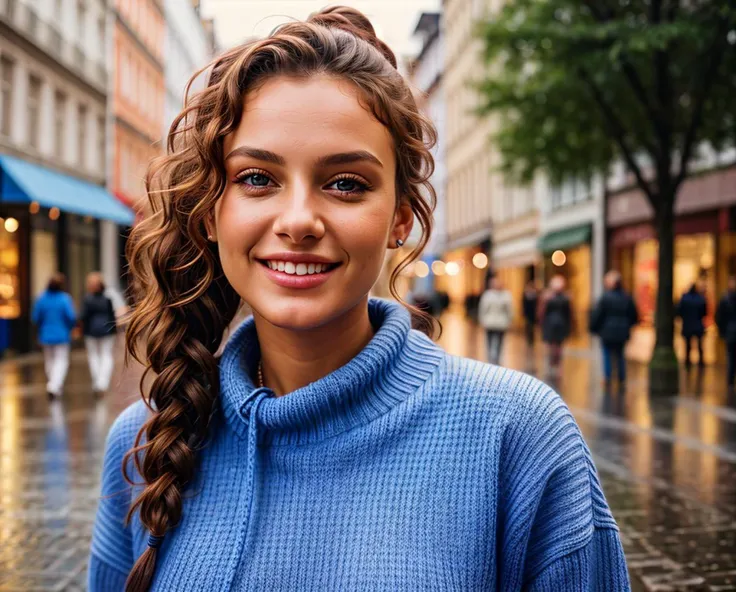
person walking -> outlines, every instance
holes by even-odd
[[[565,292],[566,284],[565,277],[556,274],[550,281],[548,290],[540,302],[540,309],[539,316],[541,323],[543,340],[548,346],[549,371],[555,377],[559,375],[563,343],[570,335],[572,328],[572,312],[570,298]]]
[[[43,348],[44,365],[47,381],[46,390],[50,401],[61,396],[68,371],[69,365],[71,337],[72,330],[76,326],[77,320],[71,296],[65,292],[66,277],[60,273],[55,273],[49,281],[46,291],[37,300],[32,311],[32,321],[38,331],[38,339]]]
[[[510,326],[513,318],[513,310],[512,297],[509,291],[503,288],[501,280],[496,277],[491,277],[488,282],[488,288],[481,296],[479,304],[479,318],[481,326],[486,330],[488,358],[489,363],[499,365],[505,333]]]
[[[682,326],[681,333],[685,341],[685,365],[688,370],[691,368],[691,351],[694,340],[697,343],[698,355],[698,367],[704,368],[703,338],[705,330],[704,319],[707,314],[707,304],[706,299],[702,293],[698,288],[697,284],[693,283],[689,290],[682,296],[676,310],[676,314],[682,319]]]
[[[717,309],[715,321],[721,337],[726,342],[728,363],[727,372],[727,383],[729,388],[733,390],[736,377],[736,276],[731,276],[728,281],[728,287],[727,292],[722,298]]]
[[[108,390],[112,373],[114,368],[114,349],[116,341],[116,319],[112,299],[106,295],[106,289],[101,274],[94,271],[87,276],[87,293],[84,300],[80,317],[87,351],[89,369],[92,380],[92,391],[97,397]]]
[[[591,314],[590,331],[600,337],[602,346],[604,376],[606,385],[610,386],[612,379],[614,360],[617,368],[617,376],[620,387],[624,387],[626,380],[626,363],[624,353],[625,346],[631,335],[631,328],[638,323],[638,314],[633,298],[623,289],[620,272],[615,271],[609,271],[604,278],[605,292],[599,299]]]
[[[537,316],[539,295],[534,281],[529,281],[525,288],[522,299],[522,307],[525,323],[525,335],[527,344],[529,348],[533,348],[535,337],[535,330],[537,322]]]

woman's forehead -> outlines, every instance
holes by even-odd
[[[364,101],[360,101],[360,91],[350,82],[326,76],[314,76],[307,78],[279,77],[268,81],[245,97],[243,114],[238,127],[226,140],[224,148],[226,154],[239,145],[255,146],[280,153],[306,150],[331,152],[353,150],[366,150],[375,153],[381,161],[390,160],[393,153],[393,142],[390,132],[366,107]]]

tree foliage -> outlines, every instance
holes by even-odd
[[[515,179],[530,180],[538,170],[544,170],[553,181],[607,170],[616,159],[623,159],[656,209],[672,198],[685,177],[696,148],[705,140],[718,150],[732,143],[736,135],[736,0],[509,0],[503,8],[482,24],[479,30],[488,67],[480,85],[482,114],[501,114],[501,125],[495,140],[501,152],[504,170]],[[651,175],[641,165],[643,154],[652,166]]]

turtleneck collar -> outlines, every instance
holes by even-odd
[[[220,363],[220,380],[221,404],[226,421],[241,438],[247,437],[251,414],[255,417],[260,439],[275,444],[302,443],[327,438],[372,421],[408,397],[427,380],[445,353],[427,337],[411,329],[410,315],[400,304],[372,298],[369,302],[369,318],[376,332],[364,349],[347,364],[313,383],[278,398],[270,389],[255,387],[252,379],[261,355],[254,321],[251,316],[238,328],[225,348]]]

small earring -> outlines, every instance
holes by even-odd
[[[404,245],[404,241],[400,239],[397,239],[396,242],[397,247],[402,247]]]

